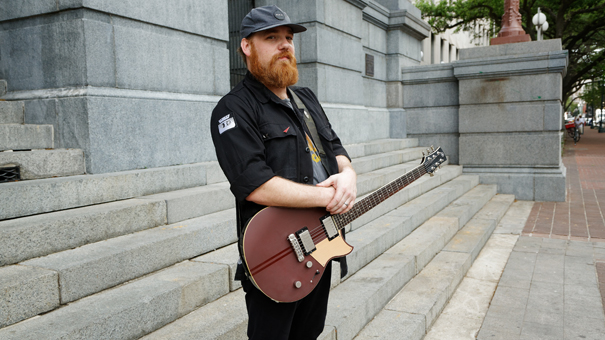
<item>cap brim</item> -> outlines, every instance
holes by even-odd
[[[277,24],[264,27],[251,32],[250,34],[270,29],[276,27],[283,26],[287,26],[291,28],[294,34],[295,33],[299,33],[303,32],[307,30],[307,28],[301,25],[295,24],[283,24],[279,23]]]

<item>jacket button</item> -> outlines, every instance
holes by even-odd
[[[309,177],[305,176],[303,179],[303,180],[305,183],[309,182]]]
[[[307,146],[305,150],[308,154],[310,151],[309,146],[308,148]]]

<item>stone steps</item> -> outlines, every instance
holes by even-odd
[[[234,201],[227,182],[219,183],[140,197],[132,199],[13,219],[0,222],[0,249],[5,249],[0,254],[0,265],[7,265],[69,249],[95,242],[166,224],[170,224],[216,212],[234,207]],[[359,175],[360,195],[375,190],[418,164],[416,160],[411,162],[390,167],[369,173]],[[79,184],[64,178],[57,181],[47,181],[29,182],[25,187],[46,182],[52,188],[52,183],[73,183],[75,188]],[[385,203],[378,208],[360,219],[362,223],[388,208],[389,204]],[[419,189],[400,192],[400,196],[407,192],[412,192],[411,199],[420,193]],[[103,182],[98,181],[79,183],[87,186]],[[77,176],[91,180],[97,176]],[[116,176],[115,182],[127,179]],[[437,180],[433,180],[431,185],[441,184]],[[423,177],[418,183],[427,181]],[[98,176],[102,179],[111,176]],[[8,188],[15,186],[7,183]],[[435,178],[442,179],[443,175]],[[428,190],[429,186],[423,189]]]
[[[20,174],[21,180],[28,180],[79,175],[86,174],[86,166],[83,151],[79,149],[55,149],[53,150],[39,150],[12,152],[0,152],[0,168],[4,165],[13,164],[20,167]]]
[[[86,166],[83,151],[74,149],[49,150],[54,148],[54,130],[52,125],[43,125],[25,124],[25,106],[23,101],[8,101],[0,100],[0,168],[19,166],[19,180],[30,180],[46,178],[79,175],[86,174]],[[6,93],[7,81],[0,81],[0,97]]]
[[[0,196],[0,204],[4,209],[0,210],[0,220],[56,211],[121,200],[207,185],[227,181],[216,161],[158,168],[136,170],[104,174],[84,175],[17,182],[3,183],[2,188],[7,194]],[[409,159],[412,154],[421,155],[413,151],[395,152],[395,156],[388,153],[398,148],[417,147],[417,139],[398,139],[394,140],[379,140],[366,143],[347,145],[352,150],[351,154],[360,165],[365,164],[363,157],[374,155],[381,152],[387,153],[383,157],[393,160],[399,157],[398,153],[402,154],[400,159]]]
[[[430,196],[430,192],[401,206],[399,211],[394,210],[375,221],[347,235],[347,239],[355,248],[348,258],[351,274],[341,283],[333,284],[325,330],[320,339],[336,339],[335,330],[338,334],[338,339],[350,339],[381,309],[400,288],[416,274],[416,256],[414,252],[405,255],[399,254],[388,254],[383,249],[389,247],[387,243],[396,243],[398,239],[413,229],[413,221],[421,219],[422,211],[415,212],[414,207],[418,204],[429,204],[442,195]],[[144,337],[145,340],[160,339],[246,339],[247,317],[243,292],[239,289]],[[493,188],[476,188],[464,194],[478,202],[474,205],[466,204],[467,216],[476,207],[487,201],[494,193]],[[435,190],[451,185],[441,190],[462,191],[479,182],[476,177],[461,176]],[[408,211],[405,217],[398,217],[398,223],[392,223],[394,218],[402,211]],[[210,254],[199,257],[211,263],[217,258],[209,258]],[[423,224],[407,237],[414,235],[419,230],[426,229]],[[369,248],[374,248],[375,256],[367,256],[373,251]],[[337,271],[333,275],[333,280],[338,278]],[[361,256],[353,256],[357,251]],[[364,241],[368,237],[374,240]],[[338,269],[338,264],[332,268]]]
[[[9,150],[49,149],[54,148],[53,131],[53,126],[51,125],[0,124],[0,151]]]
[[[59,290],[60,294],[52,293],[49,300],[59,296],[63,304],[119,283],[118,276],[123,281],[153,272],[169,265],[167,261],[178,262],[195,256],[221,246],[235,242],[235,231],[234,212],[227,210],[186,222],[194,221],[199,225],[186,225],[182,224],[160,227],[94,244],[68,251],[20,263],[19,267],[45,268],[45,273],[59,273],[55,290]],[[233,245],[219,251],[208,254],[206,258],[195,259],[191,262],[203,262],[214,257],[222,257],[221,252],[234,254],[229,265],[234,268],[237,257],[237,250]],[[442,176],[458,176],[461,172],[460,167],[449,166],[442,170]],[[446,180],[436,176],[428,179],[438,183]],[[226,290],[235,289],[232,282],[226,285]],[[14,270],[14,266],[8,266],[0,270]],[[28,295],[23,291],[22,296]],[[75,304],[85,299],[78,300]],[[94,295],[106,293],[102,292]]]
[[[128,200],[1,221],[0,228],[0,265],[20,264],[0,269],[8,279],[0,287],[18,287],[24,296],[36,296],[40,301],[38,307],[30,309],[27,303],[21,304],[31,315],[57,307],[56,298],[61,295],[60,305],[152,272],[181,261],[229,244],[235,241],[234,213],[225,209],[233,208],[233,200],[225,182],[215,184],[136,198]],[[366,190],[374,190],[419,164],[417,159],[408,164],[401,164],[359,175],[359,183],[365,183]],[[461,174],[461,167],[446,167],[431,179],[427,175],[402,192],[412,192],[389,200],[403,202],[452,178]],[[197,207],[193,215],[205,217],[186,221],[187,227],[182,224],[163,225],[174,221],[182,221],[192,216],[189,207]],[[47,290],[48,274],[56,279],[52,292],[30,294],[37,290]],[[15,270],[16,267],[38,269],[37,276],[27,275]],[[381,146],[382,142],[372,142],[365,145],[366,152],[385,149],[367,145]],[[414,141],[402,140],[383,143],[395,147],[404,143],[414,145]],[[28,290],[23,282],[30,282],[34,288]],[[57,182],[50,180],[37,180],[32,183]],[[11,323],[22,318],[11,317]],[[64,178],[59,180],[75,183]],[[74,176],[84,178],[93,176]],[[23,313],[20,309],[15,315]]]
[[[376,339],[405,339],[422,340],[445,306],[501,219],[514,201],[514,195],[496,195],[460,230],[450,226],[440,229],[442,233],[435,233],[435,229],[430,230],[430,237],[436,240],[443,236],[446,240],[453,235],[438,254],[411,280],[398,293],[353,339],[359,340]],[[405,248],[398,244],[384,254],[397,253],[405,254]],[[447,217],[436,215],[434,219],[442,219],[438,223],[444,224],[445,219],[453,220],[451,213],[446,213]]]

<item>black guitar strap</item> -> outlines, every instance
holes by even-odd
[[[295,93],[295,92],[288,88],[288,90],[295,102],[297,108],[303,110],[303,115],[304,121],[308,129],[311,134],[311,137],[319,153],[320,158],[323,166],[327,174],[330,174],[329,169],[327,162],[327,157],[324,151],[322,143],[317,132],[316,126],[314,121],[308,112],[305,105]]]

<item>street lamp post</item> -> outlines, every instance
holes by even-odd
[[[599,80],[599,87],[601,90],[601,117],[599,129],[599,132],[605,132],[605,131],[603,128],[603,88],[604,90],[603,78],[602,78],[600,79]]]
[[[548,29],[549,25],[547,21],[546,22],[546,17],[541,11],[539,7],[538,9],[538,13],[533,16],[532,21],[537,30],[537,41],[539,41],[543,40],[542,37],[542,33]]]

